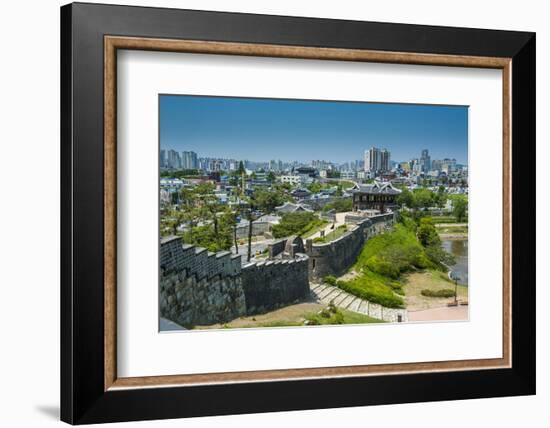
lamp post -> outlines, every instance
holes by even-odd
[[[454,271],[451,273],[451,277],[454,279],[455,283],[455,287],[454,300],[455,305],[458,305],[457,294],[458,280],[460,279],[459,275],[455,272]]]

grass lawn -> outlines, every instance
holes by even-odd
[[[405,275],[403,288],[405,293],[405,300],[407,305],[407,309],[411,311],[429,309],[439,307],[445,307],[448,303],[453,301],[455,297],[446,298],[432,297],[422,296],[421,291],[426,289],[435,291],[445,289],[450,289],[454,290],[455,284],[448,279],[447,273],[434,270],[427,270],[420,272],[416,272]],[[459,285],[457,289],[458,299],[468,301],[468,287]]]
[[[305,317],[311,325],[324,325],[347,324],[383,323],[384,321],[367,316],[363,314],[342,309],[338,309],[336,313],[331,313],[328,311],[324,311],[321,313],[314,313],[306,314]]]
[[[467,234],[468,232],[468,227],[467,225],[463,226],[452,226],[438,225],[437,228],[438,233],[447,234]]]
[[[377,303],[390,308],[401,308],[405,307],[405,303],[403,299],[399,294],[403,293],[400,282],[383,276],[368,270],[365,270],[350,280],[337,280],[333,285],[338,287],[349,293],[373,303]]]
[[[432,216],[433,222],[435,224],[455,223],[457,223],[456,217],[452,216]],[[467,219],[463,221],[467,223],[468,221],[468,219]]]
[[[319,237],[320,238],[315,238],[314,242],[319,243],[324,243],[333,241],[339,238],[345,234],[348,230],[347,226],[346,225],[342,225],[327,234],[323,238]]]
[[[303,232],[300,236],[304,239],[306,239],[326,227],[328,223],[328,221],[320,219],[317,219],[309,224],[307,227],[307,231]]]

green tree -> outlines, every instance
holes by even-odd
[[[276,189],[267,190],[259,189],[254,192],[255,205],[261,210],[265,213],[270,213],[274,211],[276,207],[281,205],[290,198],[283,192]]]
[[[311,182],[307,187],[308,190],[313,193],[319,193],[322,189],[322,185],[318,182]]]
[[[397,196],[396,200],[398,204],[402,207],[406,207],[410,209],[412,209],[416,208],[415,203],[415,199],[412,192],[407,189],[403,189],[401,193]]]
[[[457,195],[452,199],[453,207],[453,215],[456,219],[457,222],[465,222],[467,215],[467,209],[468,203],[466,197],[461,195]]]
[[[436,193],[435,203],[438,208],[442,208],[445,206],[447,199],[447,195],[444,186],[439,186],[437,194]]]
[[[347,197],[349,198],[345,198],[337,199],[325,205],[322,210],[326,212],[331,210],[333,209],[337,212],[344,212],[351,211],[353,208],[353,203],[352,198]]]
[[[161,213],[160,224],[160,230],[161,236],[177,235],[180,226],[185,223],[186,219],[185,213],[181,210],[173,207],[165,210]]]
[[[233,241],[232,236],[232,227],[236,220],[235,216],[230,215],[230,210],[220,202],[214,193],[215,187],[210,183],[202,183],[192,188],[187,186],[179,190],[180,205],[161,216],[161,227],[164,231],[171,229],[171,233],[177,234],[181,224],[186,226],[183,235],[184,242],[204,247],[211,251],[228,250],[231,246]]]
[[[417,229],[417,236],[421,244],[425,247],[435,245],[439,246],[441,243],[439,236],[431,218],[432,217],[424,217],[420,219],[419,225]]]
[[[300,235],[308,230],[313,222],[320,221],[314,213],[310,212],[295,212],[293,213],[287,213],[283,215],[279,224],[274,225],[272,231],[275,238],[280,238],[295,235]]]
[[[237,171],[237,175],[240,176],[243,174],[246,174],[246,171],[242,160],[241,162],[240,160],[239,165]]]
[[[249,223],[248,226],[247,262],[251,260],[251,253],[253,230],[253,224],[259,216],[258,211],[264,214],[272,213],[275,209],[275,207],[282,205],[287,200],[289,200],[289,196],[285,194],[284,190],[275,188],[270,190],[256,189],[251,197],[247,198],[247,206],[244,210],[244,214]]]
[[[424,188],[419,189],[415,189],[413,192],[414,202],[415,207],[419,208],[423,208],[425,209],[430,207],[434,205],[434,193],[428,189]]]

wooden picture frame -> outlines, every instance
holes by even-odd
[[[61,8],[62,194],[62,294],[61,308],[62,420],[73,424],[317,408],[529,394],[535,393],[535,282],[534,241],[535,72],[535,35],[529,33],[360,22],[86,4],[71,4]],[[503,318],[503,358],[496,359],[258,371],[209,374],[118,378],[116,365],[116,49],[128,49],[196,53],[470,67],[502,69],[503,77]],[[270,397],[260,401],[254,397]]]

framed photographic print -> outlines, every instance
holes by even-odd
[[[61,308],[62,420],[73,424],[535,394],[535,170],[535,35],[531,33],[88,4],[76,4],[61,7],[62,99],[62,295]]]

